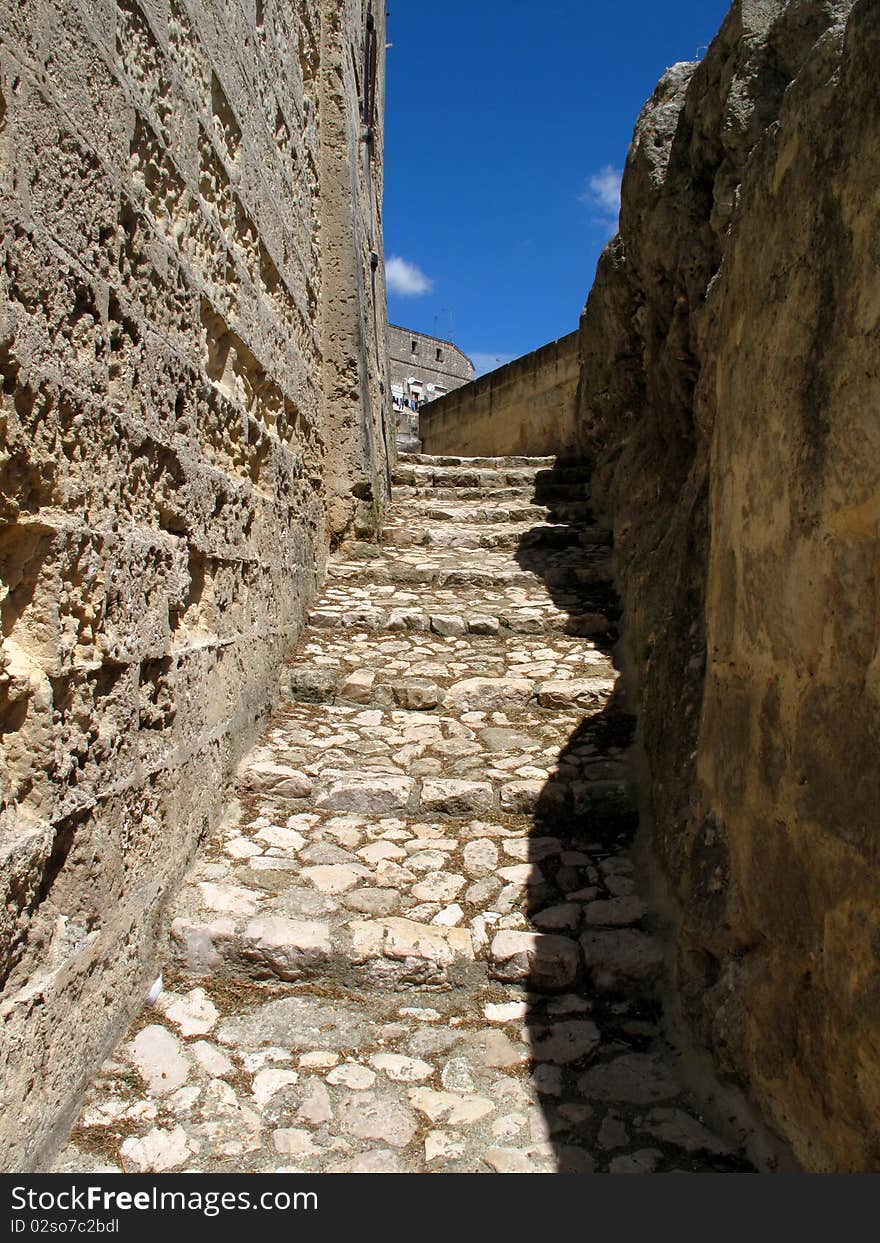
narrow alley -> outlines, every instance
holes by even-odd
[[[661,924],[638,891],[630,850],[637,825],[624,756],[635,725],[623,708],[611,656],[617,622],[608,533],[594,524],[584,469],[549,459],[455,459],[411,455],[397,463],[393,506],[381,543],[348,543],[336,554],[296,655],[285,672],[283,698],[240,775],[237,798],[213,838],[205,844],[174,907],[163,991],[143,1012],[93,1085],[57,1170],[193,1171],[684,1172],[749,1170],[749,1162],[704,1124],[677,1071],[658,1001],[664,961]]]

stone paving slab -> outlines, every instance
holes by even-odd
[[[173,906],[162,991],[143,1011],[93,1084],[58,1170],[631,1173],[745,1170],[742,1154],[704,1122],[664,1038],[659,993],[665,962],[662,926],[642,896],[629,852],[636,821],[625,761],[634,723],[624,712],[607,646],[615,602],[594,587],[607,570],[608,550],[586,511],[575,542],[537,527],[504,531],[505,545],[467,551],[449,545],[341,550],[305,636],[282,678],[283,699],[239,773],[236,799],[196,860]],[[480,514],[498,477],[541,479],[550,464],[420,459],[399,465],[398,478],[430,477],[459,496],[479,477]],[[379,565],[392,574],[424,566],[427,580],[415,586],[370,581],[362,569]],[[483,571],[495,586],[440,582],[463,563],[468,574]],[[579,638],[562,631],[593,607]],[[569,465],[559,487],[585,489]],[[566,594],[553,571],[582,581]],[[453,529],[468,529],[457,507]]]

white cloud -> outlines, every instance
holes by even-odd
[[[601,214],[601,223],[616,223],[620,209],[621,185],[623,170],[608,163],[588,179],[586,189],[579,197],[581,201],[598,210]]]
[[[466,351],[474,365],[476,378],[505,365],[517,356],[513,354],[500,354],[476,351]]]
[[[402,296],[409,297],[418,296],[429,293],[434,283],[415,265],[398,256],[390,256],[385,265],[387,287],[390,292]]]

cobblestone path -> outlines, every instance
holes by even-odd
[[[194,866],[176,902],[163,992],[141,1014],[92,1087],[58,1170],[616,1172],[745,1170],[748,1163],[705,1125],[681,1084],[674,1052],[664,1041],[657,991],[664,960],[656,922],[639,893],[629,852],[636,825],[626,781],[625,758],[633,723],[619,707],[610,652],[616,621],[608,535],[592,522],[583,472],[548,460],[406,457],[398,463],[393,509],[381,544],[354,543],[341,548],[285,681],[285,696],[241,773],[238,799]]]

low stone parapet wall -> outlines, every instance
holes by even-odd
[[[476,456],[565,454],[575,448],[575,413],[579,371],[578,333],[574,332],[520,358],[420,408],[420,430],[424,452],[432,454],[452,453]]]

